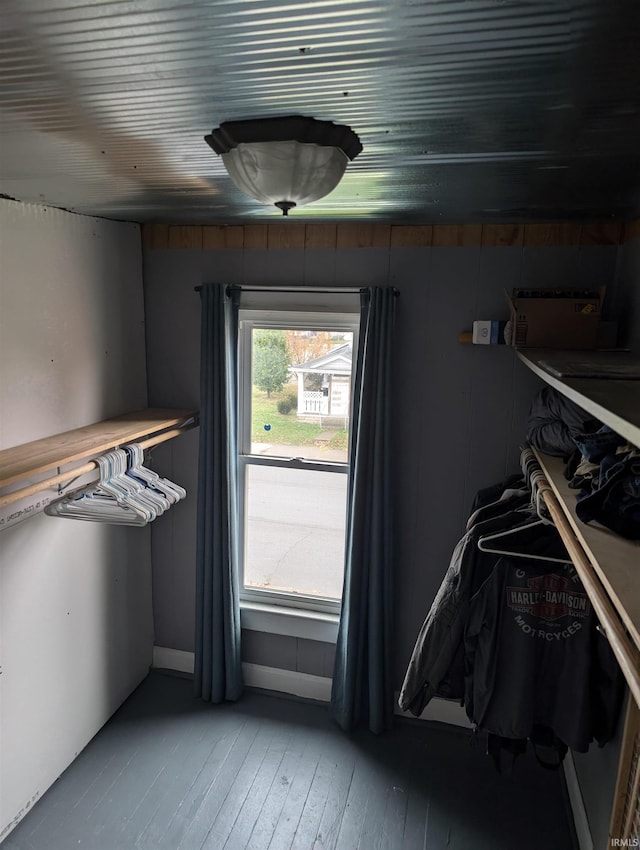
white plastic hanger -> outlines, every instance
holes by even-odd
[[[96,484],[92,484],[45,507],[45,514],[56,517],[126,525],[144,526],[156,515],[127,499],[121,488],[113,484],[111,462],[108,457],[99,457],[95,459],[100,471],[100,480]]]
[[[508,539],[519,532],[536,527],[550,525],[555,527],[553,521],[547,518],[543,506],[543,492],[551,489],[547,482],[543,472],[538,468],[532,468],[532,462],[538,462],[531,450],[527,448],[522,450],[521,461],[524,475],[532,490],[532,504],[535,508],[537,519],[531,522],[516,526],[507,530],[486,535],[480,537],[477,544],[479,549],[484,552],[508,556],[555,563],[568,564],[571,560],[567,553],[567,559],[533,554],[522,551],[501,549],[486,545],[500,539]]]
[[[147,486],[151,487],[157,490],[173,503],[185,498],[187,494],[185,489],[171,481],[165,478],[161,478],[158,474],[143,466],[144,458],[144,454],[143,450],[139,444],[131,444],[123,447],[129,457],[129,474],[146,482]]]
[[[123,449],[115,449],[95,459],[100,471],[100,480],[47,506],[44,513],[51,516],[126,525],[145,525],[163,513],[173,504],[186,497],[186,489],[163,478],[143,466],[144,454],[141,445],[133,444]]]

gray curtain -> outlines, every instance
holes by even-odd
[[[391,355],[394,308],[394,289],[372,287],[362,291],[360,331],[356,369],[353,385],[352,439],[350,453],[350,472],[345,570],[342,607],[332,684],[331,715],[342,728],[348,731],[358,727],[367,727],[376,734],[392,726],[394,706],[392,663],[392,586],[391,415]]]
[[[214,703],[238,699],[243,689],[240,643],[240,617],[237,563],[238,555],[238,530],[236,452],[237,339],[239,291],[215,284],[206,284],[201,289],[201,383],[197,534],[195,669],[195,694]]]

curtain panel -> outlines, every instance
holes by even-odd
[[[241,658],[238,571],[237,432],[236,426],[237,396],[237,346],[239,290],[232,288],[229,296],[225,285],[208,284],[201,287],[201,384],[197,527],[195,674],[195,695],[213,703],[239,699],[243,689]]]
[[[365,726],[377,734],[391,727],[394,710],[392,659],[392,553],[391,430],[391,365],[395,296],[394,288],[371,287],[362,291],[360,330],[356,370],[353,383],[352,431],[345,568],[342,608],[335,658],[330,712],[335,721],[346,731]]]

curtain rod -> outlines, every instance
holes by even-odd
[[[249,286],[233,285],[236,288],[244,292],[286,292],[299,293],[322,294],[326,293],[337,294],[358,294],[366,290],[366,287],[327,287],[285,286]],[[398,297],[400,293],[397,288],[392,287],[394,296]],[[202,290],[202,285],[194,286],[194,291],[199,292]],[[229,284],[228,290],[233,286]]]

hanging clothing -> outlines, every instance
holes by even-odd
[[[515,495],[500,504],[498,516],[490,516],[497,509],[493,502],[477,512],[477,522],[456,545],[447,572],[419,633],[405,675],[399,698],[399,706],[418,717],[435,695],[452,699],[462,699],[464,692],[464,665],[463,634],[468,617],[471,598],[491,572],[500,556],[482,551],[478,548],[478,541],[484,535],[528,524],[534,515],[530,512],[522,512],[521,508],[529,503],[530,495]],[[520,542],[528,543],[534,555],[540,547],[546,547],[548,551],[553,547],[557,556],[562,558],[563,548],[556,533],[540,535],[540,528],[533,533],[524,532]]]
[[[592,739],[603,745],[613,734],[622,696],[622,683],[619,668],[606,640],[597,630],[597,621],[588,598],[573,566],[502,557],[473,599],[465,632],[465,706],[468,718],[479,728],[508,739],[527,739],[533,735],[535,726],[544,726],[575,751],[586,752]]]
[[[489,733],[490,750],[498,766],[502,752],[514,759],[531,741],[542,766],[555,768],[560,764],[568,746],[584,752],[593,739],[602,745],[613,736],[624,689],[622,675],[607,640],[597,631],[597,620],[554,524],[542,522],[531,504],[531,491],[519,489],[523,481],[512,477],[493,487],[483,489],[476,497],[468,531],[457,544],[444,579],[419,634],[407,668],[399,699],[400,708],[419,716],[434,695],[458,699],[477,729]],[[480,550],[481,539],[499,532],[510,532],[495,548],[509,550],[507,554]],[[535,560],[533,556],[560,561]]]
[[[587,523],[595,520],[626,539],[640,540],[640,450],[628,444],[625,439],[604,425],[597,433],[575,436],[577,449],[566,465],[565,476],[570,482],[569,486],[578,491],[576,507],[576,514],[581,521]]]

